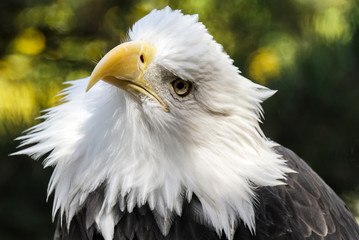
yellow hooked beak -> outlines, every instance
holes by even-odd
[[[92,73],[87,87],[86,92],[90,90],[97,82],[101,80],[120,88],[136,96],[142,94],[151,98],[160,103],[165,111],[168,111],[168,107],[157,94],[152,87],[143,77],[144,72],[153,59],[156,51],[155,47],[143,41],[139,41],[137,42],[129,42],[118,45],[107,53],[96,66]]]

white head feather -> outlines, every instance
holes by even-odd
[[[198,22],[198,15],[184,15],[179,11],[173,11],[168,7],[162,10],[155,10],[137,22],[129,33],[129,41],[144,40],[156,46],[156,53],[152,64],[162,67],[176,76],[193,82],[196,86],[191,97],[186,100],[180,101],[164,93],[160,94],[169,106],[170,112],[164,112],[156,101],[143,97],[140,103],[125,92],[100,81],[89,93],[85,92],[88,79],[82,79],[71,82],[72,86],[63,91],[65,103],[48,110],[43,117],[44,121],[31,129],[27,135],[19,138],[23,141],[21,146],[31,146],[16,153],[29,155],[36,159],[50,152],[45,161],[45,166],[56,166],[49,184],[48,194],[54,193],[53,217],[59,210],[62,217],[65,213],[68,223],[79,209],[89,194],[101,185],[106,184],[104,203],[95,220],[105,239],[112,239],[116,219],[111,211],[113,206],[119,203],[129,211],[148,202],[151,208],[165,218],[172,214],[181,214],[184,192],[190,200],[193,193],[197,195],[202,204],[205,215],[204,219],[220,233],[224,230],[228,238],[240,220],[253,231],[255,230],[254,211],[255,187],[280,185],[290,169],[286,166],[285,161],[271,148],[276,145],[264,136],[259,125],[261,114],[261,102],[275,93],[242,77],[220,44],[215,42],[202,23]]]

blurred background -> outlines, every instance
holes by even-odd
[[[0,2],[0,194],[0,239],[51,239],[55,227],[51,222],[52,197],[46,202],[47,185],[52,169],[43,170],[40,162],[35,162],[24,156],[9,157],[19,143],[14,140],[21,132],[39,122],[40,110],[54,106],[59,99],[55,95],[65,87],[62,82],[88,76],[96,63],[107,51],[125,39],[127,30],[133,23],[153,9],[168,6],[181,9],[187,14],[199,14],[199,18],[207,27],[209,31],[235,61],[244,76],[278,91],[275,95],[264,103],[265,114],[264,131],[268,137],[291,149],[308,162],[314,169],[345,201],[353,212],[358,216],[359,204],[359,25],[359,2],[355,0],[294,0],[290,1],[258,0],[217,1],[213,0],[152,1],[98,0],[13,0]]]

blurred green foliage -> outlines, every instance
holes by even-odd
[[[128,28],[136,21],[154,8],[162,8],[167,5],[181,9],[187,14],[199,13],[199,19],[204,23],[215,38],[233,58],[246,77],[280,91],[265,103],[266,119],[263,127],[267,136],[292,149],[309,163],[347,202],[353,211],[358,211],[359,172],[359,3],[354,0],[295,0],[291,1],[261,0],[244,0],[152,1],[136,0],[131,2],[123,0],[14,0],[0,2],[0,189],[0,239],[51,239],[54,226],[51,222],[51,203],[45,203],[47,182],[51,173],[51,169],[42,170],[41,164],[32,162],[28,157],[8,157],[18,143],[13,140],[22,131],[39,121],[34,119],[40,115],[40,110],[55,105],[57,100],[56,93],[63,88],[62,82],[88,76],[96,63],[107,51],[125,39]]]

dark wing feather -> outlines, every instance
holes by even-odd
[[[285,185],[273,187],[261,187],[256,190],[257,197],[256,212],[256,233],[254,237],[243,224],[239,225],[233,237],[234,240],[278,240],[282,239],[307,240],[323,239],[328,240],[359,240],[359,228],[355,220],[342,201],[306,163],[291,151],[280,146],[274,149],[287,160],[289,166],[298,173],[289,174]],[[118,222],[115,228],[114,238],[124,240],[134,239],[143,240],[165,239],[178,240],[190,239],[199,240],[209,240],[226,239],[223,233],[220,238],[212,227],[205,225],[201,204],[195,194],[190,203],[184,201],[182,215],[171,218],[172,224],[167,236],[163,236],[161,230],[165,230],[165,220],[150,210],[147,204],[139,208],[135,208],[132,213],[121,211],[119,206],[114,208],[118,218]],[[58,224],[54,239],[79,239],[83,240],[98,239],[103,239],[97,230],[93,218],[93,210],[102,205],[103,197],[103,186],[90,196],[82,209],[72,220],[68,232],[64,219],[62,225]]]
[[[288,166],[298,172],[289,174],[286,185],[274,187],[262,187],[257,190],[258,199],[259,203],[256,210],[256,236],[247,239],[320,239],[355,240],[359,239],[359,228],[355,220],[342,201],[327,184],[301,159],[293,152],[281,146],[274,149],[287,160]],[[235,234],[235,239],[240,239],[240,235],[247,230],[241,225]]]

